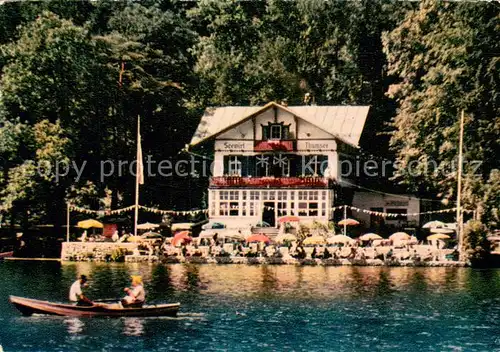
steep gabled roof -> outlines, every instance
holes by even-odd
[[[359,140],[368,114],[369,106],[286,106],[280,105],[274,102],[270,102],[264,106],[233,106],[227,107],[207,108],[190,143],[193,146],[218,135],[272,107],[276,107],[284,110],[314,125],[339,139],[344,142],[353,146],[358,146]]]

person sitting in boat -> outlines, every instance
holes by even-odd
[[[141,276],[132,276],[132,288],[125,288],[124,290],[127,294],[127,296],[123,298],[121,302],[123,307],[128,307],[132,308],[136,307],[140,307],[144,304],[145,298],[145,292]]]
[[[79,306],[92,306],[93,302],[82,293],[82,287],[86,287],[87,285],[87,278],[85,275],[81,275],[80,278],[73,283],[70,288],[69,296],[69,300],[76,303]]]

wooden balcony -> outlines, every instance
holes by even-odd
[[[213,188],[329,188],[329,182],[327,178],[321,177],[250,177],[228,176],[224,176],[220,177],[212,177],[210,180],[210,187]]]
[[[258,152],[273,151],[286,151],[290,152],[295,150],[294,141],[292,140],[262,140],[260,141],[255,141],[254,150],[254,151]]]

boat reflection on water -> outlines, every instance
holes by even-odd
[[[142,318],[125,318],[123,319],[124,323],[124,329],[123,334],[127,336],[140,336],[144,335],[145,330],[144,329],[144,319]]]
[[[63,320],[67,326],[67,329],[69,334],[78,334],[82,332],[85,325],[83,321],[79,318],[71,318]]]

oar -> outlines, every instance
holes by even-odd
[[[110,302],[117,302],[121,301],[121,298],[106,298],[104,299],[96,299],[91,301],[94,302],[101,303]]]

